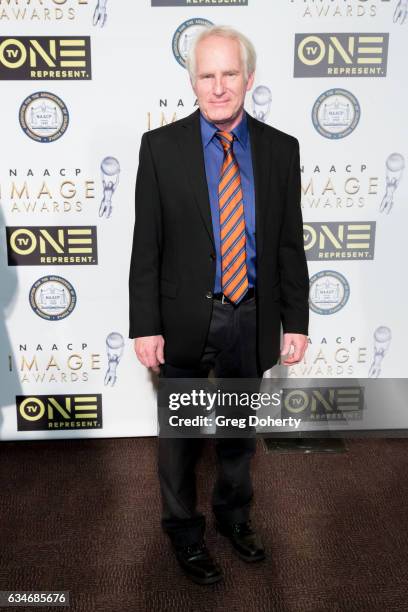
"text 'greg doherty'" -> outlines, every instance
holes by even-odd
[[[250,427],[293,427],[297,430],[302,420],[291,417],[285,418],[273,418],[269,416],[263,418],[256,415],[249,415],[245,418],[232,418],[221,415],[216,416],[214,419],[209,416],[196,416],[192,418],[184,418],[177,415],[172,415],[169,419],[169,425],[173,427],[211,427],[214,425],[218,428],[235,428],[244,429]]]
[[[169,393],[169,410],[177,410],[181,407],[187,407],[189,406],[200,407],[211,412],[215,407],[226,406],[234,406],[249,407],[255,411],[262,407],[273,406],[280,406],[281,402],[281,392],[270,393],[224,392],[220,391],[214,392],[207,392],[201,389],[182,393]]]

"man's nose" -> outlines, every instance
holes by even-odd
[[[219,96],[223,94],[225,90],[225,88],[224,81],[222,77],[215,77],[214,84],[214,93]]]

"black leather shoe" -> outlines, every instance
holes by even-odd
[[[256,533],[251,526],[250,521],[245,522],[227,524],[216,522],[216,528],[219,533],[229,539],[233,547],[234,551],[238,554],[240,558],[247,562],[254,562],[263,560],[265,557],[265,552],[262,543]]]
[[[208,550],[203,542],[199,542],[194,544],[182,547],[175,548],[176,557],[182,569],[186,576],[195,582],[204,585],[216,583],[223,578],[222,570],[212,559]]]

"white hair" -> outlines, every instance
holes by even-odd
[[[251,41],[243,34],[237,30],[228,26],[218,25],[203,28],[193,39],[189,48],[186,63],[190,78],[194,85],[196,77],[196,48],[198,43],[212,36],[216,36],[235,40],[239,43],[241,54],[241,59],[244,70],[244,77],[246,82],[250,74],[254,73],[256,66],[256,51]]]

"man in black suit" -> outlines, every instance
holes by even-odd
[[[130,302],[130,338],[135,338],[135,352],[141,363],[168,378],[205,378],[213,367],[216,377],[258,378],[285,354],[284,365],[299,363],[307,347],[309,282],[304,250],[300,194],[299,144],[295,138],[254,119],[244,111],[245,94],[253,86],[256,57],[252,43],[239,32],[223,26],[215,26],[201,32],[191,46],[187,65],[199,109],[186,118],[143,134],[136,185],[136,214],[129,280]],[[213,560],[204,542],[205,517],[196,510],[195,466],[200,450],[200,439],[159,437],[158,470],[163,503],[162,527],[170,537],[180,565],[190,578],[201,584],[214,583],[222,578],[221,569]],[[255,450],[255,438],[216,439],[218,477],[213,490],[212,503],[218,531],[229,539],[235,550],[244,561],[259,561],[265,557],[264,547],[251,524],[249,513],[253,493],[250,475],[250,462]],[[283,328],[283,345],[280,351],[281,323]]]

